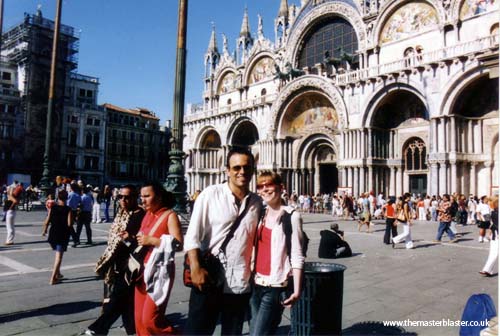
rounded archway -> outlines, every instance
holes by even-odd
[[[242,120],[244,121],[239,122],[234,131],[230,143],[232,146],[249,147],[253,146],[259,139],[259,134],[257,129],[255,125],[251,121],[247,120]]]
[[[339,185],[337,162],[337,152],[333,141],[327,136],[323,134],[313,134],[302,140],[298,145],[297,165],[300,169],[298,173],[298,192],[308,194],[327,193],[331,193],[336,191]]]
[[[324,63],[327,58],[331,64],[338,68],[357,68],[359,63],[358,58],[355,54],[358,49],[358,40],[356,32],[352,25],[345,19],[339,16],[333,15],[319,18],[314,25],[309,28],[300,43],[296,61],[299,68],[310,67],[312,74],[317,72],[315,65],[319,63]],[[327,71],[331,71],[332,67],[328,67]]]

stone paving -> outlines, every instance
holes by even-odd
[[[356,222],[337,220],[355,254],[349,258],[334,260],[321,259],[317,257],[320,231],[328,227],[334,220],[331,216],[323,214],[305,214],[304,227],[310,238],[307,261],[335,262],[345,266],[342,328],[344,335],[382,335],[386,334],[413,335],[458,335],[458,327],[406,327],[395,330],[382,327],[382,321],[392,320],[404,321],[459,320],[468,297],[476,293],[486,293],[492,296],[498,309],[498,277],[484,278],[478,274],[488,255],[488,243],[477,243],[477,228],[473,226],[458,227],[463,236],[457,244],[444,243],[440,244],[432,243],[438,226],[436,222],[416,222],[413,228],[414,249],[406,250],[403,243],[394,248],[382,243],[384,227],[382,221],[377,221],[372,233],[358,232]],[[45,239],[40,234],[44,211],[25,212],[18,211],[16,221],[16,245],[0,248],[0,335],[79,335],[98,316],[102,292],[102,283],[93,275],[93,265],[104,249],[109,223],[94,224],[93,229],[95,245],[70,248],[64,256],[62,271],[66,279],[60,284],[52,287],[48,283],[54,255]],[[177,276],[167,311],[169,318],[180,326],[185,322],[188,305],[189,291]],[[289,330],[289,311],[285,310],[279,333],[287,334]],[[125,335],[118,320],[110,335]],[[182,254],[177,254],[176,259],[178,276],[182,266]],[[0,226],[0,241],[4,242],[6,231],[3,222]],[[83,232],[82,243],[86,240]]]

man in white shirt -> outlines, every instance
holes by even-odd
[[[250,281],[251,277],[251,260],[255,233],[261,211],[262,201],[257,195],[249,191],[249,184],[251,180],[254,168],[254,157],[248,150],[241,148],[233,148],[228,152],[226,168],[228,182],[207,187],[198,197],[195,202],[189,226],[185,238],[185,248],[189,257],[193,287],[191,291],[188,318],[184,333],[191,335],[202,335],[213,334],[216,324],[221,317],[221,335],[241,335],[251,291]],[[205,268],[200,263],[200,257],[208,251],[217,256],[225,239],[233,224],[245,210],[242,220],[228,243],[225,251],[224,274],[219,275],[221,279],[212,279]],[[223,279],[223,287],[217,287],[210,284]]]

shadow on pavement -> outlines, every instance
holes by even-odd
[[[63,284],[70,283],[78,283],[92,281],[98,281],[100,280],[99,277],[95,276],[84,276],[86,277],[70,278],[63,278],[61,283]]]
[[[407,332],[404,328],[400,327],[392,326],[384,326],[383,322],[377,321],[367,321],[363,322],[357,323],[346,329],[342,330],[342,335],[347,336],[353,336],[376,335],[394,335],[415,336],[419,334],[413,332]]]
[[[24,311],[0,315],[0,324],[19,320],[27,318],[48,315],[65,315],[78,313],[93,309],[101,305],[101,302],[83,301],[78,302],[74,302],[59,304],[57,304],[42,308]]]

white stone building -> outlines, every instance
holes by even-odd
[[[272,169],[283,174],[287,189],[303,193],[333,192],[339,187],[350,187],[354,195],[371,190],[389,195],[400,195],[404,192],[439,194],[454,192],[482,195],[497,192],[499,176],[498,119],[498,0],[354,1],[303,0],[298,6],[281,0],[276,20],[274,42],[264,37],[260,16],[257,36],[251,36],[246,11],[234,55],[229,52],[227,40],[223,35],[223,51],[219,52],[214,30],[205,56],[206,74],[202,105],[192,105],[185,118],[186,175],[189,193],[225,179],[225,154],[232,145],[250,146],[257,159],[257,170]]]

